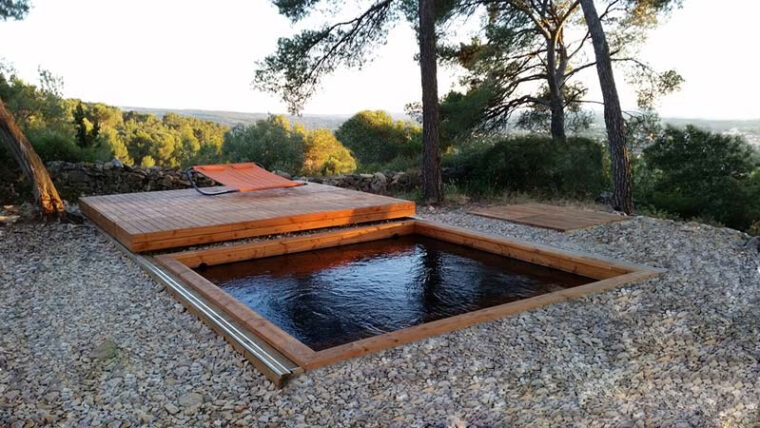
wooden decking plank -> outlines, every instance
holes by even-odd
[[[469,211],[470,214],[497,219],[505,220],[515,223],[557,230],[563,232],[625,220],[626,217],[614,214],[568,207],[534,203],[520,204],[482,208]]]
[[[311,183],[307,186],[216,196],[203,196],[191,189],[100,196],[81,198],[82,205],[88,207],[86,215],[120,240],[133,251],[167,248],[268,234],[406,217],[414,215],[414,203],[389,197],[318,184]]]
[[[260,236],[340,226],[344,226],[367,222],[408,217],[414,215],[413,210],[402,210],[387,213],[386,218],[378,219],[378,214],[371,214],[363,216],[333,217],[327,220],[315,221],[296,221],[280,225],[260,227],[248,227],[233,231],[173,238],[167,238],[159,240],[144,239],[133,241],[133,251],[139,252],[203,244],[213,242],[225,241]]]
[[[173,224],[163,231],[140,234],[134,237],[138,239],[147,238],[155,239],[174,238],[182,236],[192,236],[213,233],[231,232],[242,228],[272,226],[277,226],[299,222],[327,220],[336,217],[364,216],[374,214],[380,214],[400,210],[406,210],[410,209],[410,204],[396,204],[392,205],[380,205],[372,207],[360,207],[353,209],[332,210],[328,209],[315,212],[307,211],[286,217],[274,210],[258,218],[244,222],[238,222],[230,221],[226,213],[221,213],[205,227],[200,227],[179,223]]]

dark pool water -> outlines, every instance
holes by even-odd
[[[201,268],[196,271],[314,350],[320,350],[407,327],[591,282],[587,278],[433,239],[413,235],[308,252]]]

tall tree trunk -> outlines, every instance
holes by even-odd
[[[65,207],[42,161],[34,150],[31,144],[26,138],[0,98],[0,139],[6,145],[26,176],[32,183],[34,190],[34,195],[43,215],[48,216],[63,216],[65,212]]]
[[[547,81],[549,89],[549,105],[551,117],[550,130],[552,136],[555,140],[566,141],[564,102],[562,94],[561,79],[564,78],[564,62],[560,60],[560,66],[557,68],[556,47],[554,39],[555,35],[553,35],[546,39],[547,43],[547,57],[546,70],[548,77]]]
[[[565,125],[565,119],[564,104],[561,92],[555,85],[549,85],[554,87],[550,87],[550,104],[551,120],[550,129],[552,137],[556,140],[562,141],[566,140]]]
[[[625,125],[613,73],[609,50],[605,34],[596,9],[593,0],[580,0],[581,4],[595,51],[596,63],[604,104],[604,116],[608,137],[609,150],[611,158],[614,189],[613,202],[613,208],[630,215],[633,211],[632,186],[632,176],[630,158],[630,154],[625,143]]]
[[[440,159],[439,137],[440,131],[439,105],[437,87],[437,70],[435,24],[435,0],[419,0],[419,35],[423,114],[423,170],[422,174],[423,188],[423,198],[426,202],[433,203],[441,202],[443,198]]]

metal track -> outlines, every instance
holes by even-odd
[[[144,260],[138,261],[146,271],[152,273],[159,278],[162,283],[171,288],[196,310],[206,317],[208,321],[213,323],[227,335],[239,343],[245,350],[258,359],[270,369],[276,375],[283,377],[293,374],[291,370],[251,339],[228,320],[209,306],[198,296],[193,292],[184,287],[183,285],[151,262],[141,256],[136,256]]]
[[[187,287],[153,262],[150,258],[133,253],[101,229],[96,226],[112,243],[134,261],[153,278],[158,282],[168,288],[189,309],[197,314],[215,330],[222,334],[240,348],[248,359],[265,375],[277,385],[281,387],[285,379],[295,374],[303,373],[302,369],[262,341],[260,342],[239,328],[234,321],[207,303],[204,298]]]

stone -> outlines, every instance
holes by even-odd
[[[744,246],[745,249],[748,249],[760,251],[760,237],[755,236],[747,240],[747,241]]]
[[[198,406],[203,403],[203,396],[200,394],[192,392],[184,394],[180,397],[178,401],[181,406],[185,407],[189,407]]]
[[[370,190],[374,193],[385,193],[387,188],[387,178],[383,173],[377,172],[372,177],[370,184]]]
[[[175,168],[127,166],[116,160],[104,163],[105,164],[73,163],[58,161],[50,162],[46,165],[57,187],[63,198],[74,201],[83,195],[94,195],[180,189],[191,187],[183,171]],[[419,185],[420,179],[403,172],[390,173],[379,172],[372,174],[367,173],[320,177],[297,177],[301,181],[308,181],[375,193],[407,192]],[[212,186],[214,182],[202,176],[197,176],[195,180],[199,186]],[[274,173],[288,179],[292,179],[291,175],[283,171],[274,171]]]
[[[622,426],[633,420],[636,426],[716,426],[716,421],[731,426],[757,426],[757,348],[760,338],[757,322],[760,317],[760,257],[742,248],[750,238],[734,230],[642,217],[577,231],[561,233],[467,214],[468,207],[440,206],[433,213],[421,208],[418,215],[423,219],[547,246],[668,269],[657,277],[563,303],[554,304],[328,366],[293,377],[284,389],[277,389],[227,343],[188,311],[172,310],[177,302],[168,292],[157,292],[155,282],[89,225],[46,224],[21,221],[0,230],[0,283],[6,292],[0,292],[0,350],[0,390],[0,426],[42,426],[48,412],[59,426],[103,426],[120,419],[134,426],[232,426],[264,426],[286,426]],[[117,347],[116,357],[101,361],[93,350],[109,340]],[[370,181],[353,174],[344,181],[367,186]],[[44,394],[59,390],[59,397],[48,403]]]
[[[4,396],[5,401],[8,403],[12,403],[18,398],[20,394],[20,390],[11,390],[7,392],[6,392]]]
[[[143,425],[151,423],[153,421],[153,417],[149,414],[145,412],[140,411],[137,412],[138,420]]]
[[[0,213],[0,225],[10,225],[15,223],[20,219],[20,215],[1,215]]]
[[[108,338],[99,343],[100,344],[92,351],[92,358],[93,358],[99,361],[104,362],[117,357],[119,353],[119,349],[116,343],[112,339]]]

